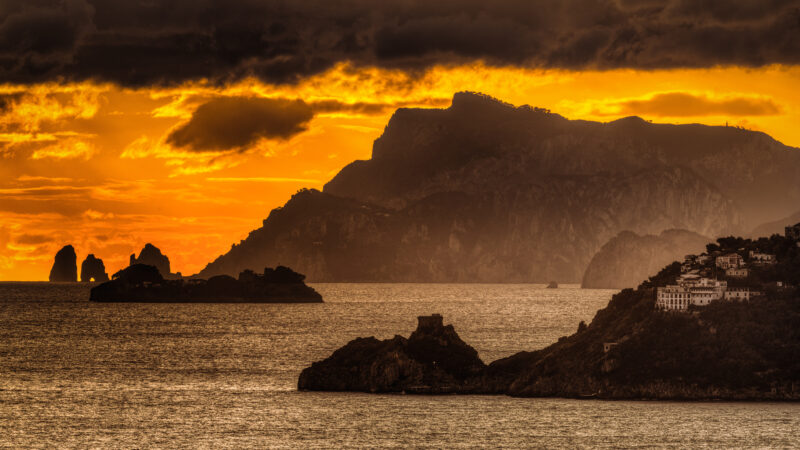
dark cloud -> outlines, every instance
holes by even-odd
[[[127,85],[172,84],[190,80],[206,79],[220,83],[252,75],[271,82],[292,82],[330,67],[340,61],[415,71],[437,64],[482,60],[489,64],[574,69],[707,67],[717,65],[758,66],[775,63],[800,64],[800,0],[495,0],[379,0],[304,0],[212,0],[132,1],[104,0],[5,0],[0,7],[0,79],[15,82],[94,79]]]
[[[171,132],[166,141],[172,146],[187,148],[195,151],[244,150],[263,138],[274,139],[286,139],[305,130],[307,122],[314,116],[311,107],[301,100],[274,99],[250,97],[223,97],[204,103],[196,109],[189,121]]]
[[[672,92],[659,94],[644,100],[631,100],[620,103],[618,113],[664,117],[683,117],[716,115],[739,116],[754,116],[779,114],[781,109],[772,99],[764,98],[737,97],[717,99],[710,98],[706,96],[680,92]]]
[[[20,102],[24,96],[24,93],[9,93],[7,94],[0,94],[0,115],[4,114],[12,110],[14,106]]]

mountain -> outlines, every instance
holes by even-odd
[[[582,287],[598,289],[619,289],[635,287],[639,282],[674,260],[681,260],[686,254],[696,254],[705,250],[705,244],[712,239],[685,230],[667,230],[658,235],[641,235],[628,231],[622,232],[605,244],[591,260],[583,276]]]
[[[577,282],[599,248],[624,229],[639,234],[657,234],[670,228],[686,229],[710,237],[738,232],[760,222],[789,214],[800,201],[800,151],[780,144],[765,134],[731,127],[653,124],[635,117],[605,123],[571,120],[531,106],[516,107],[480,94],[457,93],[448,109],[398,109],[375,144],[371,160],[351,162],[325,186],[323,192],[303,191],[269,215],[262,227],[207,266],[199,275],[236,274],[245,269],[287,264],[308,275],[310,281]]]

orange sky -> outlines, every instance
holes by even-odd
[[[150,241],[171,258],[173,270],[190,275],[259,226],[271,209],[280,206],[301,187],[319,188],[349,161],[370,157],[371,146],[398,105],[445,107],[455,91],[479,91],[511,103],[543,107],[570,118],[606,121],[634,114],[656,122],[730,124],[760,130],[789,145],[800,146],[800,67],[773,66],[759,69],[726,68],[650,71],[622,70],[602,72],[576,72],[491,68],[478,64],[458,67],[440,67],[414,75],[377,69],[350,69],[346,64],[292,86],[273,86],[250,80],[221,88],[200,83],[174,88],[123,89],[110,85],[81,84],[25,86],[1,85],[0,94],[17,100],[0,106],[0,280],[46,280],[55,252],[68,242],[75,246],[80,263],[89,252],[103,259],[110,274],[127,264],[128,255]],[[200,152],[173,148],[165,140],[170,131],[186,123],[200,104],[225,96],[301,99],[308,103],[332,101],[364,107],[342,108],[337,111],[317,112],[304,131],[287,140],[262,140],[250,148]]]

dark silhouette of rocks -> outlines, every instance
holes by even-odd
[[[225,275],[214,276],[207,280],[199,279],[166,279],[154,265],[134,264],[114,274],[111,281],[100,284],[91,290],[90,300],[100,302],[148,302],[171,303],[196,302],[225,303],[311,303],[322,302],[322,296],[304,283],[304,275],[297,273],[286,267],[266,268],[262,274],[249,271],[242,272],[238,279]]]
[[[641,235],[656,235],[667,229],[683,229],[706,236],[719,236],[742,232],[758,223],[790,215],[800,203],[800,151],[780,144],[763,133],[729,127],[654,124],[635,117],[604,123],[570,120],[537,108],[512,106],[479,94],[457,93],[448,109],[398,109],[375,144],[371,159],[351,163],[325,185],[324,192],[301,191],[282,207],[272,211],[262,226],[210,264],[199,275],[207,277],[280,264],[290,265],[315,281],[476,282],[580,282],[593,256],[611,239],[626,230]]]
[[[469,346],[458,339],[454,330],[439,325],[441,317],[421,318],[418,330],[407,340],[401,337],[383,341],[372,338],[355,339],[325,359],[303,370],[298,381],[298,389],[336,391],[485,394],[504,394],[513,396],[624,399],[697,400],[783,400],[800,401],[800,367],[797,356],[800,351],[800,252],[795,235],[787,237],[776,235],[756,240],[728,237],[707,246],[708,253],[721,254],[737,251],[746,254],[755,250],[775,255],[775,264],[751,266],[751,274],[743,282],[764,295],[749,301],[721,300],[681,313],[660,310],[655,307],[656,289],[673,283],[681,273],[681,263],[673,262],[634,289],[625,289],[614,295],[608,305],[597,312],[590,324],[579,323],[577,331],[540,350],[524,351],[484,366]],[[413,345],[423,335],[424,344]],[[705,263],[714,267],[713,257]]]
[[[642,280],[674,260],[682,260],[685,255],[701,253],[710,238],[685,230],[666,230],[658,235],[641,235],[628,231],[623,231],[606,243],[592,258],[583,276],[582,287],[596,289],[619,289],[635,287]]]
[[[298,384],[300,390],[387,392],[432,393],[463,392],[467,387],[466,381],[483,372],[486,366],[478,356],[477,351],[462,341],[451,325],[444,326],[442,315],[435,315],[418,317],[418,327],[408,339],[399,336],[379,342],[375,337],[354,339],[327,359],[313,364],[301,373]]]
[[[78,278],[77,269],[77,257],[74,249],[72,245],[66,245],[55,254],[55,259],[49,275],[49,281],[54,282],[77,282]]]
[[[80,278],[82,282],[87,282],[91,281],[100,282],[110,281],[102,259],[96,258],[94,254],[89,254],[81,265],[81,273]]]
[[[135,253],[130,255],[130,266],[138,264],[150,265],[156,267],[161,274],[167,279],[171,279],[180,278],[180,275],[171,273],[170,262],[168,257],[162,253],[160,249],[150,243],[147,243],[140,252],[138,258],[136,257]]]

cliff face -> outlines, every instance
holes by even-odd
[[[582,287],[597,289],[619,289],[635,287],[640,281],[674,260],[681,260],[686,254],[696,254],[705,250],[705,244],[712,239],[685,230],[667,230],[658,235],[641,235],[628,231],[622,232],[606,243],[591,260],[583,276]]]
[[[577,282],[599,247],[625,229],[638,234],[654,234],[677,227],[709,236],[727,235],[750,225],[741,218],[783,217],[800,202],[800,152],[781,145],[764,134],[726,127],[655,125],[633,117],[606,124],[571,120],[539,109],[512,106],[484,96],[462,93],[455,95],[451,108],[440,110],[400,109],[395,113],[382,136],[374,144],[372,160],[352,162],[326,185],[323,193],[308,191],[293,197],[284,208],[273,211],[260,229],[209,265],[199,275],[235,274],[244,269],[286,263],[307,274],[310,281],[380,281]]]
[[[770,218],[781,217],[795,211],[800,199],[800,151],[783,145],[764,134],[731,127],[714,127],[694,124],[684,125],[652,124],[634,116],[608,123],[568,120],[558,115],[525,106],[517,108],[479,94],[459,93],[454,96],[452,106],[444,110],[401,109],[395,113],[382,136],[375,142],[371,160],[355,162],[346,167],[325,186],[325,192],[379,204],[397,206],[426,196],[433,192],[454,191],[474,192],[505,191],[521,182],[526,184],[547,183],[551,178],[599,176],[595,181],[600,189],[606,177],[623,178],[645,173],[657,167],[685,167],[689,176],[732,201],[747,218],[746,226],[752,227]]]

